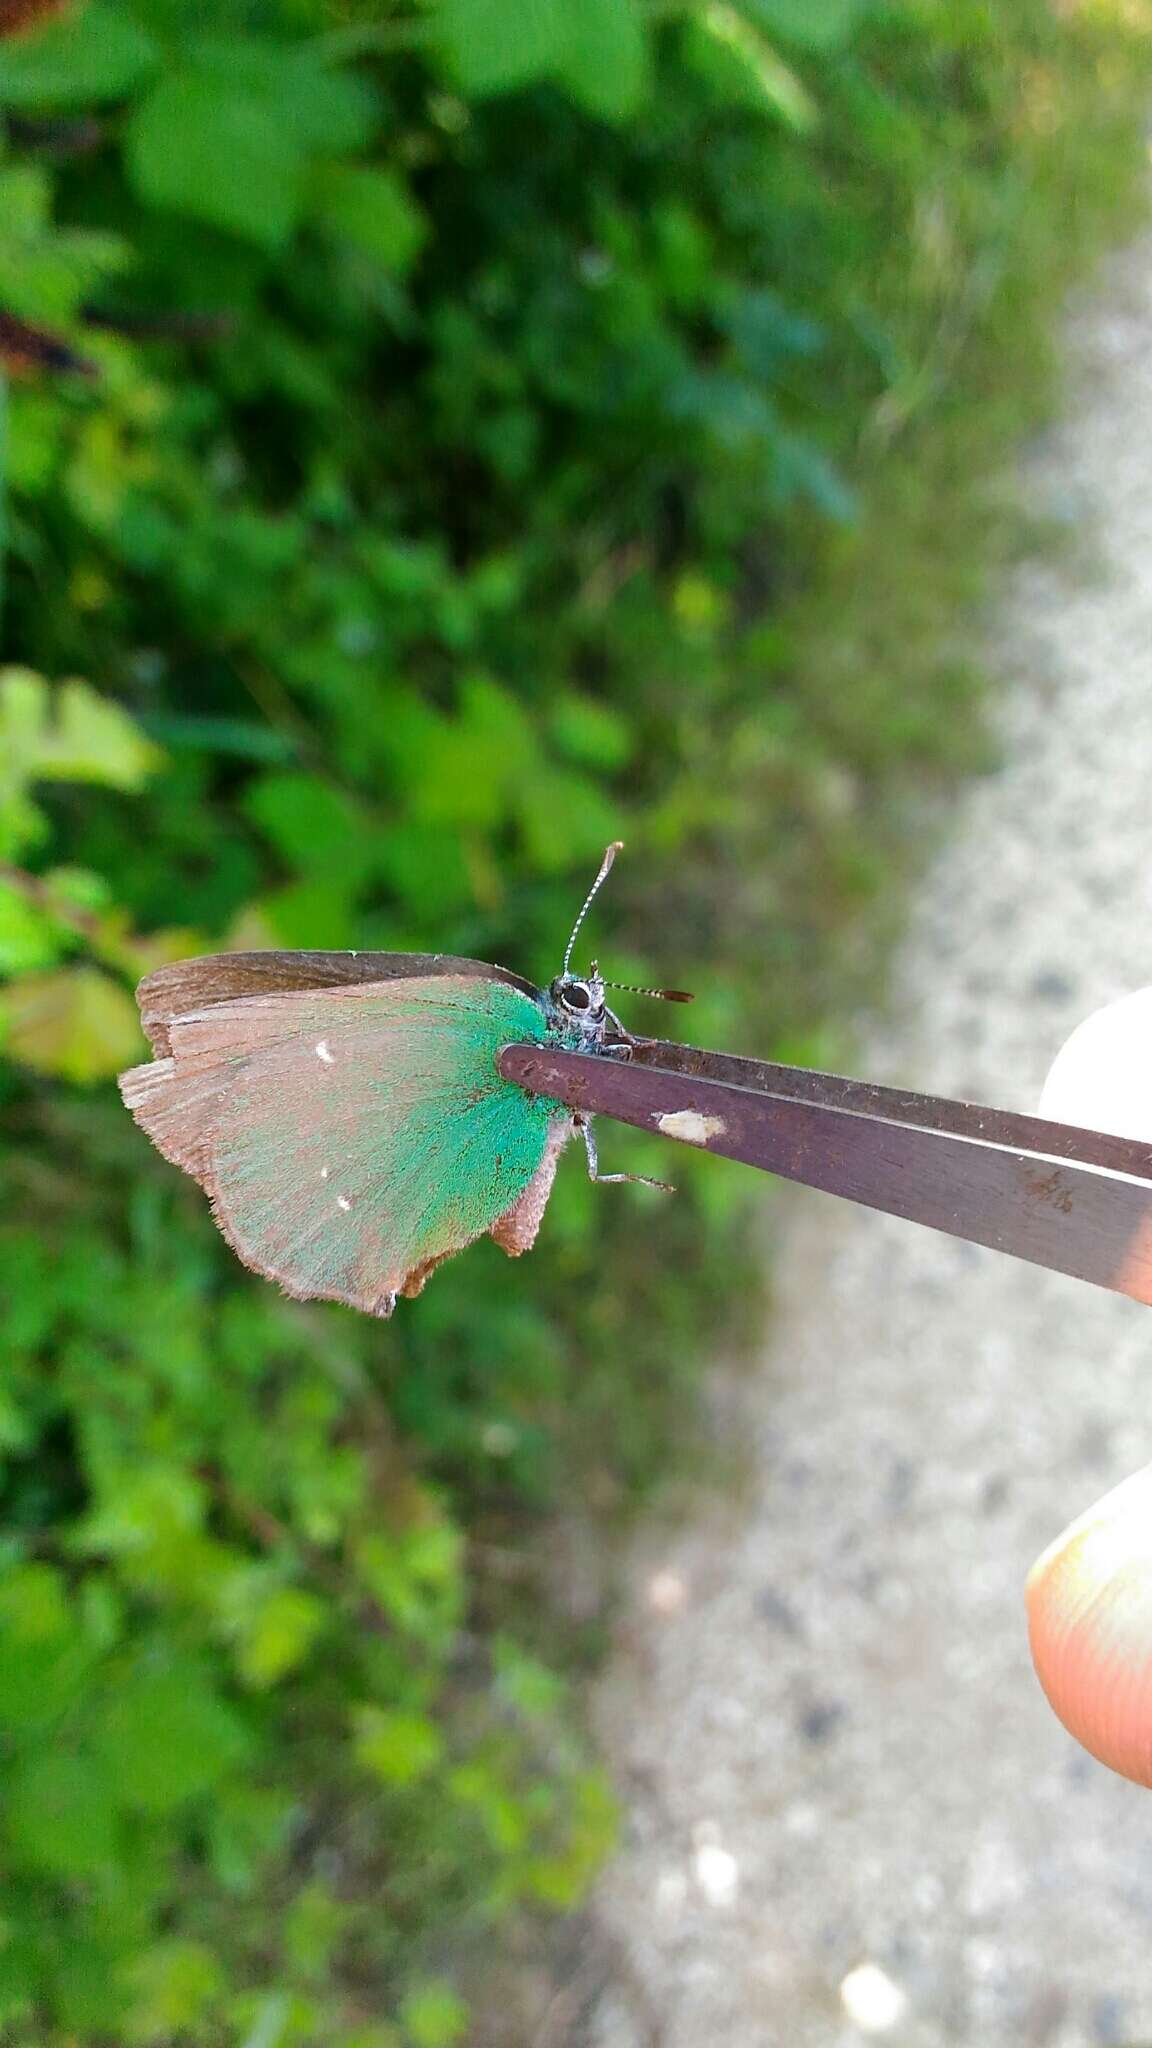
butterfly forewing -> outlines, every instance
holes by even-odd
[[[240,998],[384,983],[392,980],[453,976],[500,981],[535,997],[533,985],[505,969],[463,957],[446,955],[312,950],[264,950],[202,956],[165,965],[143,979],[136,992],[144,1030],[158,1056],[169,1052],[167,1031],[174,1018]]]
[[[524,987],[465,970],[340,987],[294,988],[213,1001],[166,1017],[162,1058],[123,1077],[124,1099],[163,1152],[202,1180],[223,1232],[245,1263],[279,1281],[293,1295],[341,1300],[371,1313],[387,1314],[398,1292],[417,1290],[431,1266],[491,1230],[509,1251],[527,1248],[523,1218],[537,1217],[554,1166],[558,1135],[570,1125],[569,1112],[503,1081],[495,1065],[500,1047],[515,1040],[543,1040],[545,1012]],[[281,955],[280,960],[331,961],[351,956]]]

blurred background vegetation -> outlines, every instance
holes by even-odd
[[[675,1202],[563,1174],[536,1253],[513,1268],[489,1245],[452,1264],[388,1326],[288,1302],[241,1270],[214,1234],[200,1192],[157,1158],[117,1105],[112,1075],[141,1056],[131,985],[160,960],[228,945],[371,946],[469,952],[547,979],[607,838],[629,842],[588,940],[614,975],[695,985],[693,1037],[816,1063],[835,1056],[883,947],[923,796],[981,753],[972,606],[1020,528],[995,471],[1010,440],[1043,413],[1058,292],[1139,194],[1149,76],[1146,16],[1129,0],[327,0],[0,0],[0,310],[59,339],[40,362],[8,336],[3,442],[3,674],[0,678],[0,1810],[0,2034],[15,2048],[144,2043],[450,2048],[477,2028],[493,1959],[578,1902],[614,1834],[613,1800],[581,1728],[579,1678],[599,1651],[611,1598],[579,1532],[608,1525],[692,1442],[691,1384],[706,1344],[752,1323],[758,1293],[745,1179],[700,1161]],[[665,1164],[612,1131],[609,1162]]]

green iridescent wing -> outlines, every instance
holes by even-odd
[[[495,1056],[510,1041],[543,1041],[546,1021],[538,1001],[512,982],[458,973],[316,989],[293,989],[213,1001],[164,1019],[163,1056],[122,1076],[123,1099],[162,1152],[199,1180],[210,1196],[217,1222],[242,1260],[295,1295],[339,1300],[378,1316],[389,1314],[398,1293],[417,1293],[434,1266],[488,1231],[512,1255],[528,1248],[535,1236],[572,1117],[561,1105],[527,1095],[498,1075]]]
[[[535,998],[534,985],[504,968],[461,956],[360,951],[262,949],[201,956],[166,964],[143,978],[136,991],[143,1027],[158,1058],[168,1053],[167,1031],[172,1020],[197,1010],[244,997],[388,982],[398,979],[462,976],[504,982]]]

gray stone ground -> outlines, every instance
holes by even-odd
[[[908,2048],[1072,2048],[1152,2040],[1152,1799],[1083,1756],[1050,1715],[1033,1678],[1025,1641],[1021,1583],[1034,1556],[1072,1516],[1152,1455],[1152,1316],[1143,1308],[981,1250],[798,1191],[787,1195],[780,1309],[760,1372],[735,1395],[753,1469],[744,1496],[642,1546],[619,1656],[601,1695],[601,1721],[629,1810],[624,1851],[602,1885],[597,1915],[619,1964],[590,2017],[565,2036],[603,2048],[847,2048],[871,2038]],[[1021,570],[993,630],[992,659],[1002,682],[1000,767],[969,790],[922,894],[894,985],[890,1019],[859,1067],[879,1077],[1014,1108],[1033,1109],[1050,1059],[1077,1021],[1098,1005],[1152,979],[1152,239],[1113,262],[1093,303],[1071,323],[1074,374],[1064,423],[1027,462],[1025,485],[1040,510],[1065,521],[1077,548]]]

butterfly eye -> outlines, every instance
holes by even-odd
[[[564,992],[564,1000],[567,1006],[571,1009],[582,1011],[591,1008],[591,994],[586,986],[576,981],[568,985]]]

